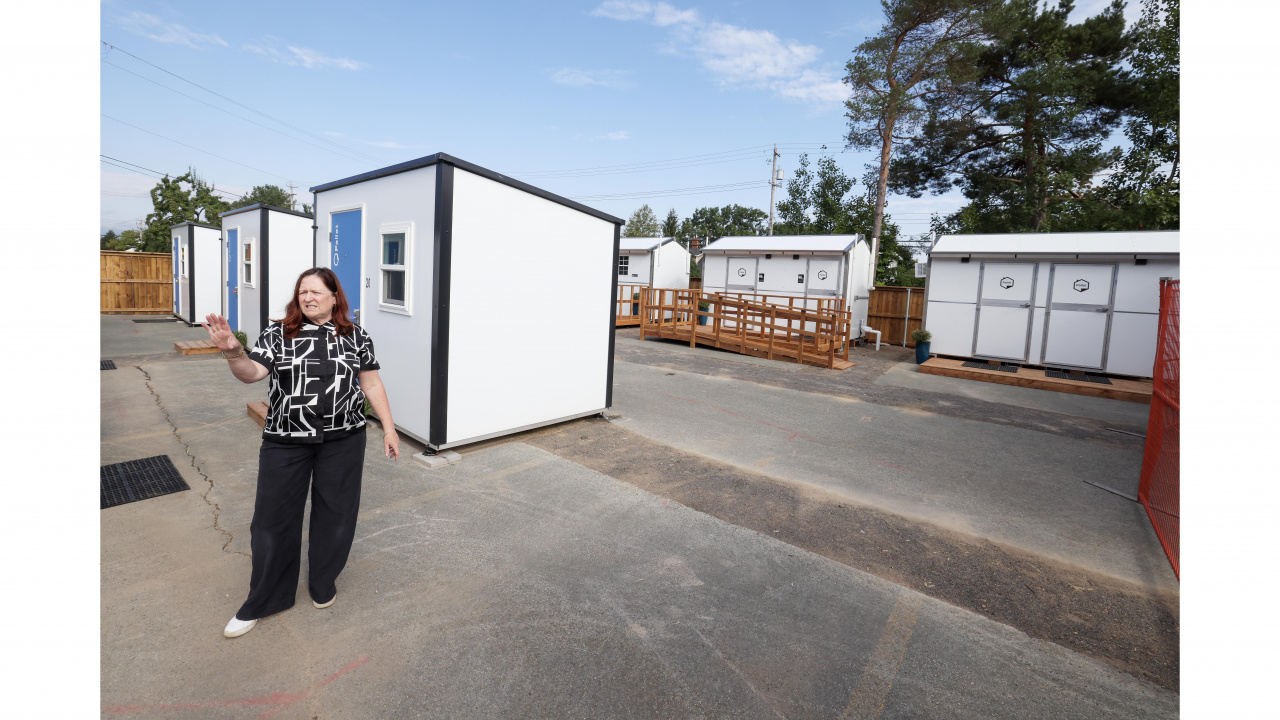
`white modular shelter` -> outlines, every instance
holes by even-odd
[[[620,239],[619,259],[617,270],[619,284],[666,288],[685,289],[689,287],[690,269],[690,254],[675,238],[648,237],[624,237]]]
[[[870,249],[860,235],[800,235],[796,236],[735,236],[723,237],[708,245],[702,251],[702,273],[703,291],[710,292],[751,293],[764,295],[812,299],[841,299],[852,313],[852,320],[860,328],[864,326],[868,311],[871,271]]]
[[[440,153],[312,188],[316,221],[316,255],[320,265],[333,268],[345,289],[355,318],[373,337],[382,379],[393,404],[398,429],[437,450],[597,413],[611,406],[618,249],[622,220],[454,157]],[[525,320],[510,322],[513,306]]]
[[[247,207],[235,209],[222,214],[221,262],[222,272],[222,312],[232,329],[242,330],[252,343],[272,319],[282,319],[299,273],[315,266],[314,222],[311,215],[269,205],[256,204]]]
[[[940,235],[929,254],[924,325],[932,334],[931,353],[1141,377],[1152,375],[1156,350],[1160,277],[1179,278],[1179,231],[1120,232]]]
[[[189,221],[171,226],[170,230],[173,258],[174,280],[174,314],[189,324],[203,323],[206,315],[221,312],[221,290],[222,280],[220,242],[220,229],[212,225]]]

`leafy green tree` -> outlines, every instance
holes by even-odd
[[[889,176],[890,188],[918,198],[926,189],[940,195],[958,186],[971,201],[965,221],[972,230],[982,232],[1041,232],[1076,229],[1091,222],[1105,203],[1092,188],[1093,177],[1120,160],[1120,149],[1102,147],[1130,104],[1120,66],[1130,40],[1125,32],[1122,0],[1115,0],[1104,11],[1075,25],[1067,20],[1073,6],[1070,0],[1059,0],[1057,6],[1037,7],[1037,0],[1007,0],[983,16],[983,28],[990,40],[976,61],[977,80],[960,103],[947,96],[925,98],[928,114],[918,135],[907,141]]]
[[[847,64],[845,82],[851,86],[851,97],[846,102],[846,116],[849,120],[848,147],[880,150],[873,219],[869,235],[873,256],[878,258],[894,141],[905,139],[917,131],[928,116],[925,103],[932,102],[935,108],[957,109],[974,77],[974,62],[981,47],[983,14],[994,4],[992,0],[881,0],[885,23],[879,31],[855,48],[853,59]]]
[[[698,238],[702,241],[703,247],[721,237],[730,236],[752,236],[763,235],[767,228],[768,213],[759,209],[734,204],[721,207],[704,207],[696,209],[689,218],[682,221],[675,237],[688,248],[690,239]]]
[[[656,237],[659,232],[659,223],[653,210],[645,203],[631,215],[624,228],[622,235],[626,237]]]
[[[1179,140],[1180,12],[1178,0],[1143,0],[1142,15],[1131,31],[1131,45],[1127,59],[1131,69],[1126,92],[1134,104],[1127,114],[1124,132],[1131,146],[1101,188],[1112,217],[1096,229],[1178,229],[1180,214],[1180,149]]]
[[[236,209],[256,204],[262,204],[285,208],[290,210],[294,209],[293,201],[287,190],[275,185],[254,186],[254,188],[240,199],[232,202],[229,209]]]
[[[678,233],[680,224],[680,218],[675,208],[671,208],[668,213],[662,225],[661,232],[662,237],[674,237]]]
[[[113,246],[118,239],[118,236],[114,230],[109,230],[100,237],[100,249],[105,250],[115,250]]]
[[[877,201],[872,189],[862,193],[853,193],[857,181],[843,172],[831,156],[820,156],[815,169],[811,170],[807,154],[802,154],[797,169],[787,184],[787,197],[777,203],[780,222],[775,223],[775,235],[860,234],[865,242],[877,219]],[[898,242],[900,229],[882,209],[880,214],[881,226],[881,251],[878,257],[876,279],[878,284],[917,286],[922,284],[922,279],[915,278],[912,251]]]
[[[147,216],[141,236],[142,241],[140,250],[147,252],[171,252],[171,241],[170,228],[176,224],[189,221],[194,221],[221,227],[220,214],[232,207],[217,194],[216,187],[201,177],[194,168],[189,168],[188,172],[174,178],[165,175],[150,192],[154,210]]]
[[[131,229],[118,234],[111,230],[101,236],[101,249],[115,251],[140,250],[142,245],[139,231]]]

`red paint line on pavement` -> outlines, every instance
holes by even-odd
[[[787,439],[792,440],[798,437],[802,437],[813,440],[811,437],[790,429],[784,428],[762,421],[739,414],[735,412],[699,401],[663,393],[664,396],[671,398],[702,405],[737,417],[768,426],[791,434]]]
[[[146,705],[124,704],[103,706],[103,712],[113,714],[134,714],[158,712],[230,707],[266,706],[277,706],[261,714],[257,720],[267,720],[310,695],[313,691],[329,683],[368,661],[366,656],[353,662],[300,693],[295,694],[283,693],[275,693],[259,697],[227,700],[157,705]]]
[[[868,459],[873,462],[889,467],[907,472],[913,472],[902,467],[888,463],[871,458]]]

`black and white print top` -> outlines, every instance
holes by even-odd
[[[283,443],[315,443],[343,438],[365,430],[365,416],[363,411],[365,396],[357,382],[360,371],[379,369],[371,338],[358,324],[348,336],[335,336],[332,320],[320,326],[304,322],[295,338],[285,338],[281,322],[270,323],[248,353],[250,357],[270,371],[268,410],[262,438]]]

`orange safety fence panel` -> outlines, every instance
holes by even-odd
[[[1180,280],[1161,280],[1161,295],[1156,360],[1153,374],[1154,388],[1148,424],[1138,496],[1139,502],[1144,506],[1175,573],[1180,579],[1179,556],[1179,475],[1180,390],[1179,363],[1179,308]]]

